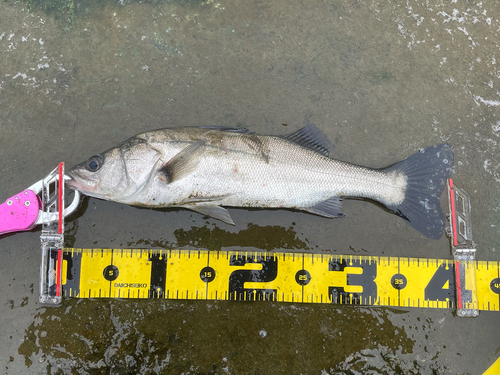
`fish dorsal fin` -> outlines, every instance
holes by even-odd
[[[325,156],[330,156],[331,151],[333,150],[333,146],[324,133],[323,133],[313,124],[308,124],[302,128],[290,134],[282,136],[280,137],[290,141],[317,152]]]
[[[220,126],[216,126],[204,125],[202,126],[195,126],[198,128],[209,130],[223,131],[226,132],[236,133],[253,134],[253,132],[250,132],[248,129],[244,128],[228,127]]]
[[[166,180],[165,182],[168,184],[181,179],[194,172],[200,161],[200,156],[204,149],[205,142],[204,140],[200,140],[191,144],[182,150],[167,162],[160,168],[159,172],[163,174]]]

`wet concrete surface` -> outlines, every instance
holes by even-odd
[[[385,167],[426,146],[449,141],[455,152],[455,182],[472,196],[473,232],[480,260],[499,260],[500,160],[498,155],[500,94],[498,72],[500,8],[495,2],[451,1],[434,5],[427,2],[305,1],[208,1],[200,2],[131,3],[123,4],[85,2],[78,10],[72,22],[38,10],[30,12],[24,2],[0,2],[0,202],[45,176],[60,160],[71,166],[142,131],[169,126],[215,125],[244,127],[262,134],[287,134],[312,121],[336,145],[332,157],[371,167]],[[0,319],[0,348],[4,374],[439,374],[482,374],[500,355],[499,314],[483,312],[475,320],[458,319],[451,310],[370,308],[345,306],[287,304],[268,302],[93,300],[66,299],[61,307],[49,308],[38,305],[40,251],[39,230],[0,237],[1,282],[4,287]],[[400,219],[365,201],[343,201],[347,219],[330,220],[294,211],[230,209],[235,227],[183,210],[146,210],[90,198],[66,224],[67,245],[76,247],[234,249],[240,246],[270,251],[300,251],[322,253],[450,258],[448,239],[428,240]]]

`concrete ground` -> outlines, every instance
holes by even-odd
[[[426,1],[300,1],[208,0],[147,3],[74,2],[73,21],[65,15],[28,10],[25,2],[0,1],[0,203],[49,173],[62,160],[70,167],[140,132],[161,127],[204,125],[239,126],[261,134],[287,134],[312,121],[336,145],[332,157],[375,168],[385,167],[431,145],[449,141],[455,152],[455,182],[472,196],[473,232],[480,260],[499,260],[500,168],[498,145],[500,138],[499,50],[500,6],[497,2],[448,1],[433,5]],[[328,305],[285,304],[266,302],[95,300],[66,299],[58,309],[38,305],[40,251],[39,230],[0,237],[0,281],[4,288],[0,317],[1,372],[10,374],[481,374],[500,356],[499,313],[482,312],[477,319],[458,319],[451,310],[374,308]],[[450,258],[448,239],[428,240],[398,218],[365,201],[344,201],[345,219],[332,220],[294,211],[229,209],[237,226],[233,227],[185,210],[146,210],[87,197],[78,213],[66,222],[66,245],[76,247],[233,249],[242,246],[264,250],[346,254]]]

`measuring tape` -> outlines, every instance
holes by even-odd
[[[251,251],[158,250],[116,249],[65,249],[50,256],[54,265],[58,263],[57,258],[61,259],[61,276],[62,296],[82,298],[162,298],[166,299],[268,301],[312,303],[326,303],[380,306],[439,308],[457,308],[457,293],[461,294],[462,308],[495,311],[500,311],[500,262],[488,262],[484,261],[466,262],[461,272],[461,284],[458,290],[455,268],[459,263],[453,260],[398,257],[354,256],[299,253],[274,253]],[[464,299],[464,295],[471,295],[470,300]]]

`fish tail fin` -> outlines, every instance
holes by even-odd
[[[444,143],[420,151],[400,162],[393,165],[385,170],[388,172],[397,171],[405,174],[407,181],[404,200],[398,204],[386,204],[388,209],[404,219],[415,229],[431,239],[438,239],[442,236],[445,226],[445,218],[440,205],[440,196],[444,188],[446,181],[450,176],[453,171],[453,162],[454,156],[452,148],[449,144]]]

